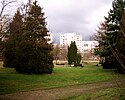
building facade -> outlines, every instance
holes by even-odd
[[[95,58],[94,53],[94,47],[95,49],[98,45],[99,44],[98,41],[83,41],[82,36],[83,35],[78,35],[75,33],[64,33],[66,34],[61,34],[60,37],[60,46],[62,47],[66,47],[70,46],[71,42],[75,42],[79,53],[81,53],[84,58],[90,58],[94,59]]]
[[[98,45],[99,44],[98,41],[82,41],[82,52],[81,52],[84,59],[97,59],[97,58],[94,54],[94,50]]]
[[[98,46],[99,42],[98,44],[98,41],[82,41],[82,52],[84,53],[88,53],[89,52]]]
[[[81,47],[82,45],[82,35],[78,35],[75,33],[64,33],[66,34],[61,34],[60,37],[60,45],[61,47],[65,47],[68,46],[66,47],[70,46],[71,42],[75,42],[78,50],[80,53],[82,49]]]

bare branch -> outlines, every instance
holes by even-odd
[[[16,2],[16,0],[12,0],[12,1],[5,2],[5,0],[1,1],[1,3],[2,7],[0,13],[0,18],[1,18],[5,8],[8,6],[10,6],[8,5],[14,2]]]

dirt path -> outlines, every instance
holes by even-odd
[[[33,91],[23,92],[8,94],[4,95],[0,95],[0,100],[57,100],[62,98],[66,98],[68,97],[81,95],[85,93],[93,93],[100,90],[114,87],[117,87],[118,85],[115,81],[106,81],[108,82],[104,81],[106,82],[100,82],[96,83],[86,84],[76,85],[70,86],[59,88],[50,89],[44,90]],[[119,85],[121,84],[125,84],[125,80],[121,80],[123,81],[119,82]]]

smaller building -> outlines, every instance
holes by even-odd
[[[82,41],[82,54],[84,59],[96,59],[95,55],[94,54],[94,49],[99,45],[98,41]]]

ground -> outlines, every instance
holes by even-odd
[[[35,91],[21,92],[8,94],[4,95],[0,95],[0,100],[57,100],[64,99],[69,97],[82,95],[86,93],[94,93],[100,90],[104,90],[104,89],[117,87],[119,87],[117,86],[122,84],[122,86],[124,82],[125,84],[125,80],[120,80],[122,81],[106,81],[100,82],[90,83],[86,83],[78,85],[66,86],[67,87],[56,88],[41,90]]]

